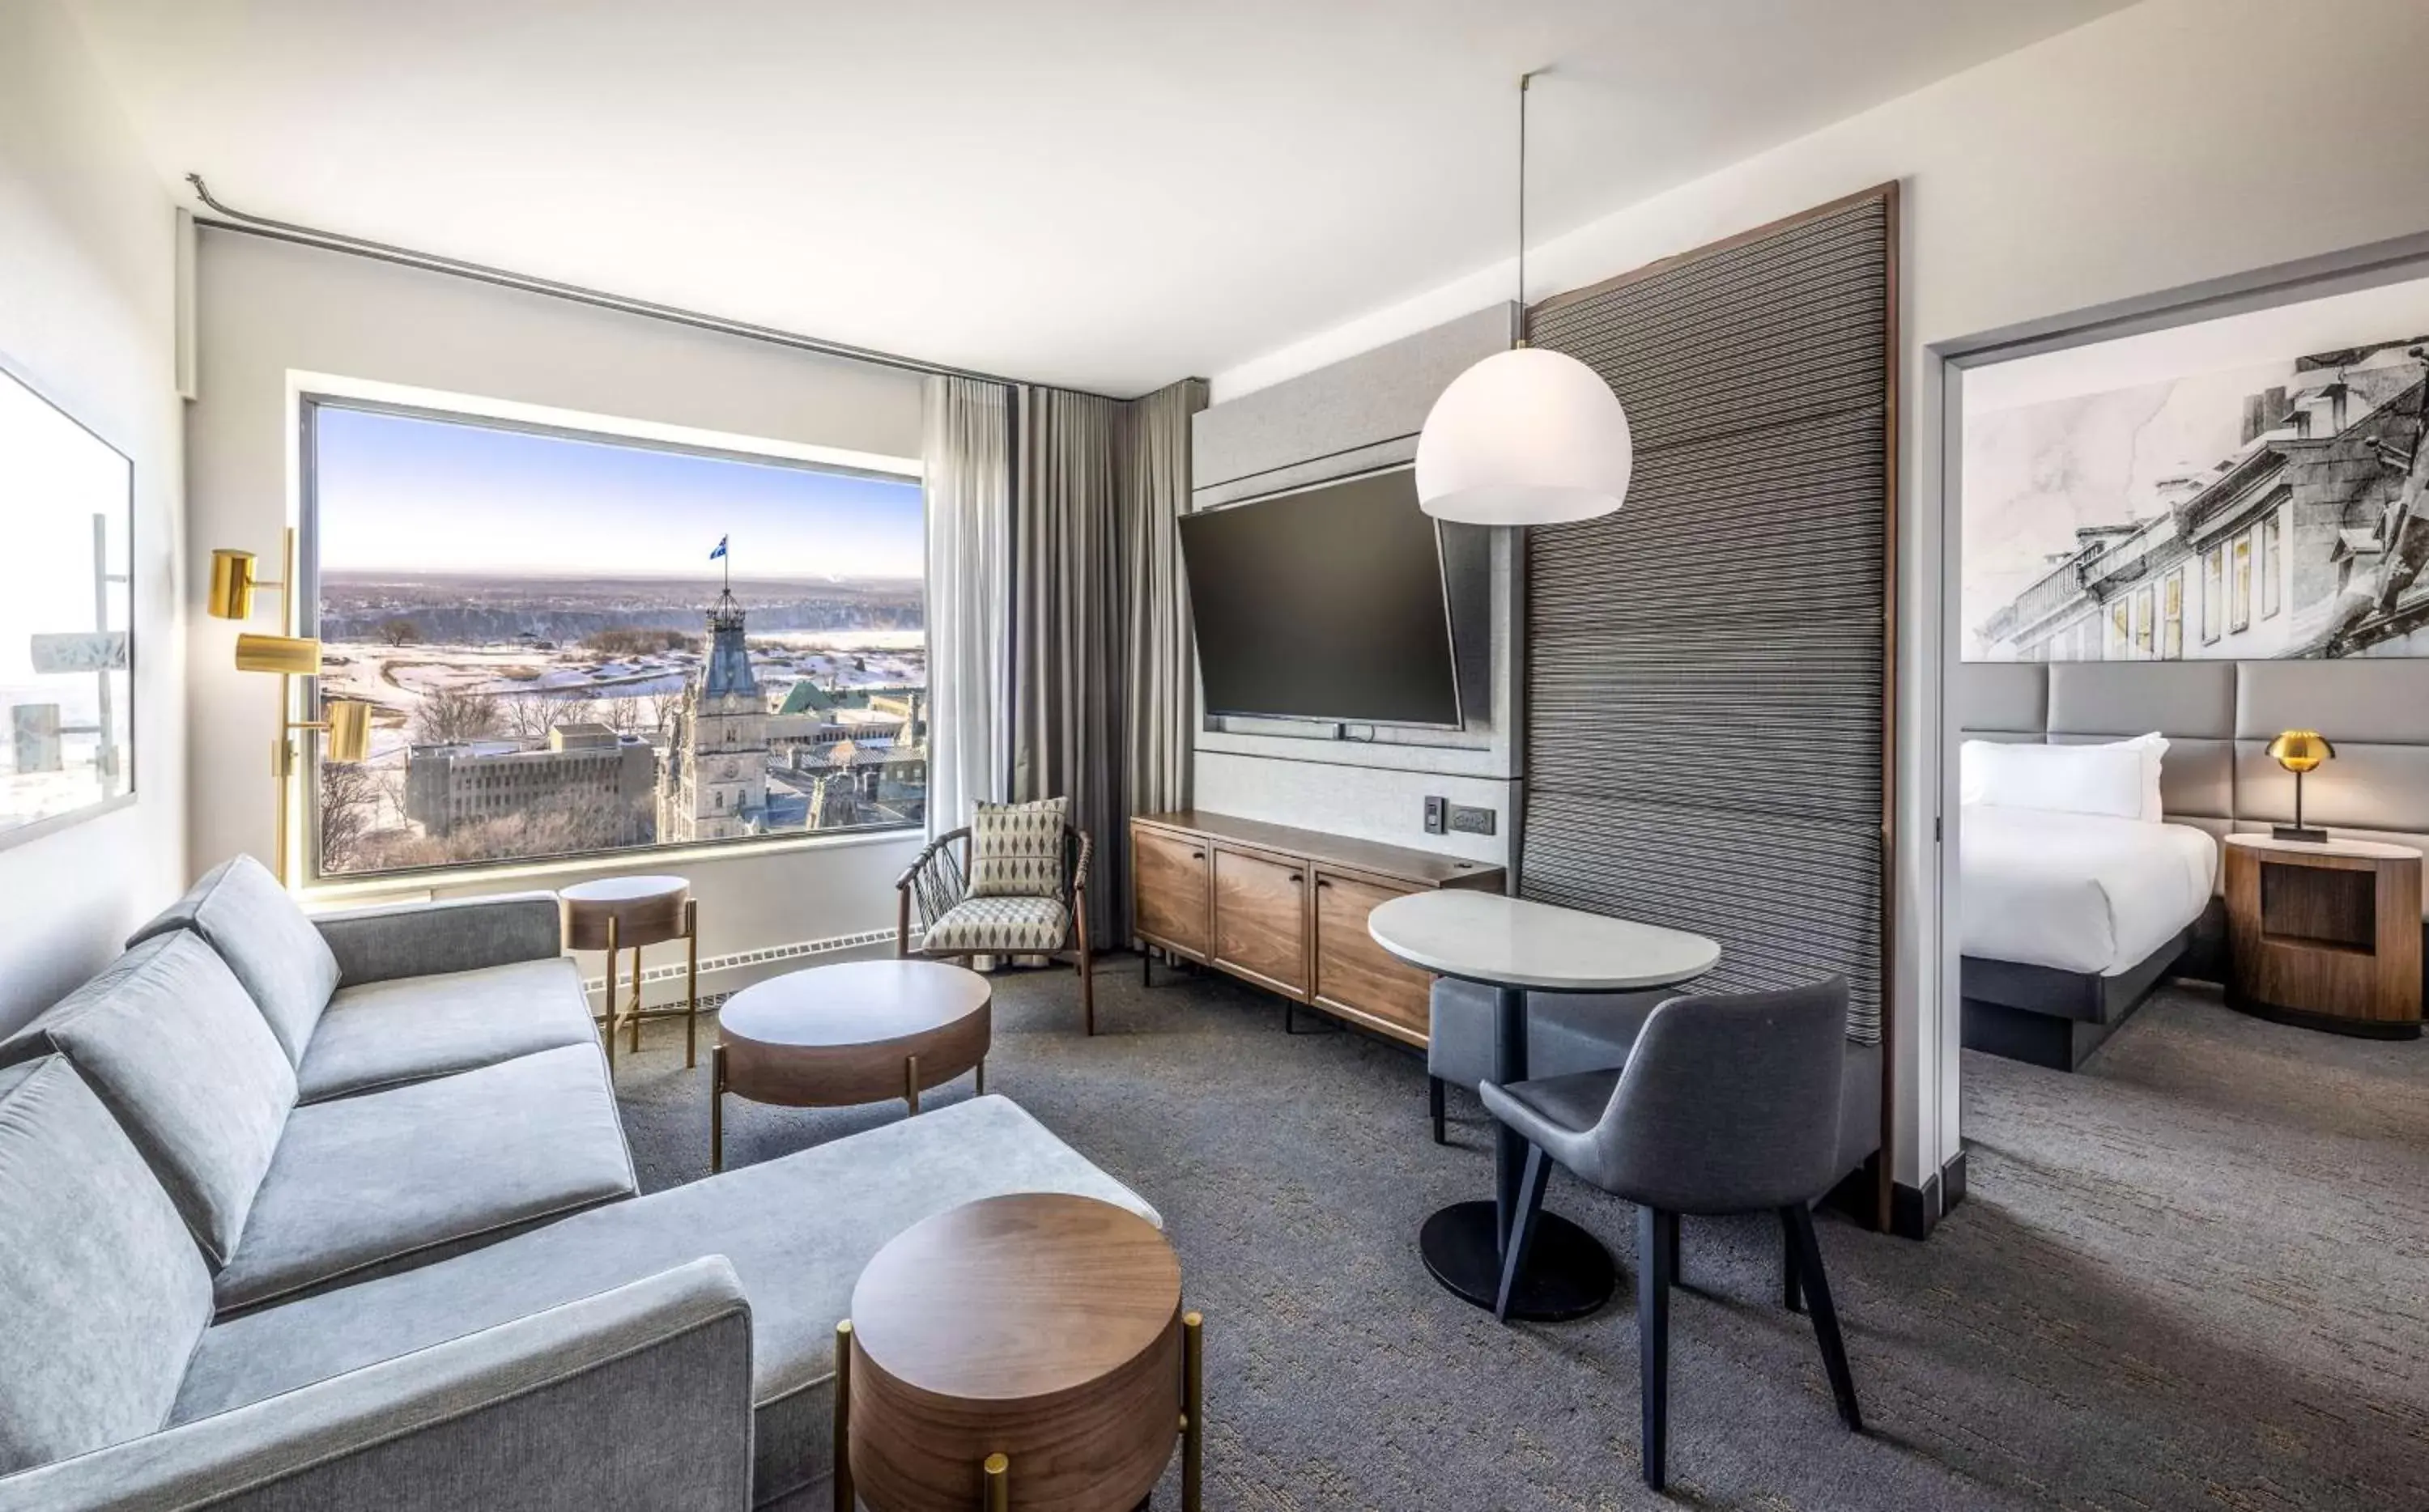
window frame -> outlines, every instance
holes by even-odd
[[[2272,509],[2263,517],[2257,534],[2256,560],[2260,583],[2260,618],[2268,619],[2281,613],[2283,595],[2280,578],[2284,557],[2283,534],[2283,506]]]
[[[2223,545],[2213,545],[2203,551],[2201,637],[2204,645],[2216,644],[2224,634],[2225,560]]]
[[[2240,633],[2248,630],[2253,622],[2254,552],[2255,532],[2248,527],[2235,535],[2228,544],[2228,553],[2230,579],[2228,622],[2230,633]]]
[[[321,598],[318,419],[327,409],[342,409],[604,445],[907,484],[921,488],[922,536],[925,533],[924,468],[917,458],[647,421],[322,374],[289,372],[289,409],[296,451],[294,518],[297,543],[293,618],[299,635],[319,636]],[[609,870],[647,859],[651,863],[923,839],[928,822],[778,831],[741,837],[671,841],[524,857],[508,857],[365,871],[324,871],[321,841],[322,732],[297,730],[299,781],[285,785],[279,801],[289,804],[304,890],[309,894],[372,894],[557,873]],[[922,662],[930,649],[928,570],[924,551],[920,567]],[[319,708],[321,679],[298,677],[295,708]],[[925,715],[932,740],[937,716],[931,699]]]
[[[2159,660],[2183,660],[2184,646],[2185,592],[2188,573],[2184,565],[2172,569],[2161,581],[2160,611]]]
[[[2132,597],[2132,635],[2130,645],[2134,660],[2156,660],[2156,583],[2144,583],[2134,590]]]

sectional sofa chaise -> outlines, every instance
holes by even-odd
[[[834,1328],[862,1266],[885,1241],[925,1216],[988,1194],[1038,1190],[1089,1193],[1156,1218],[1152,1208],[1001,1096],[984,1096],[805,1152],[641,1196],[576,968],[559,953],[556,902],[543,894],[307,917],[258,863],[240,857],[144,928],[111,966],[0,1047],[0,1508],[735,1508],[824,1505],[831,1471]]]

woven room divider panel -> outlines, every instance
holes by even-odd
[[[1895,201],[1893,185],[1601,286],[1545,301],[1528,315],[1531,343],[1586,361],[1619,393],[1633,429],[1637,470],[1623,510],[1596,520],[1532,531],[1527,554],[1525,783],[1519,891],[1529,898],[1698,931],[1722,944],[1722,961],[1696,991],[1759,991],[1842,972],[1851,983],[1850,1037],[1873,1044],[1883,1038],[1890,765]]]

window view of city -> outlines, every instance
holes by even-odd
[[[372,754],[361,764],[321,763],[317,774],[318,870],[335,876],[924,823],[927,729],[922,491],[915,479],[322,403],[311,426],[322,697],[373,704]]]

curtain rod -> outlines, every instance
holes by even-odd
[[[1051,386],[977,370],[943,365],[652,302],[257,215],[235,208],[215,197],[198,173],[184,175],[202,203],[222,219],[195,217],[201,225],[339,252],[782,347],[917,373],[967,379],[1013,387]],[[1066,390],[1115,403],[1127,402],[1086,390]]]

